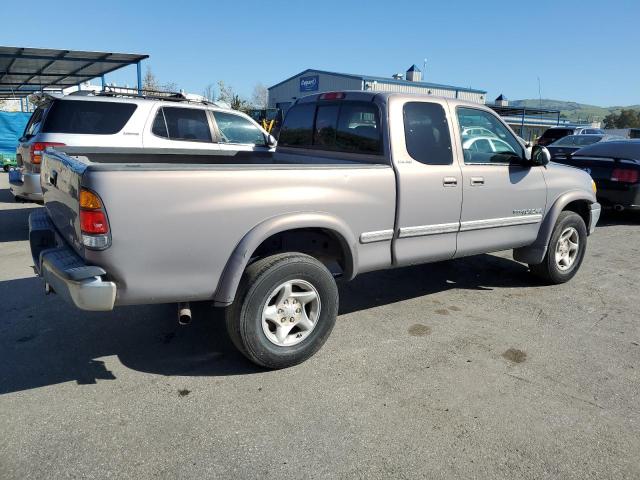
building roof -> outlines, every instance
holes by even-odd
[[[297,77],[310,73],[317,73],[355,79],[365,81],[369,81],[382,82],[392,84],[413,85],[428,88],[435,88],[451,90],[455,90],[463,92],[486,94],[486,91],[464,87],[460,87],[448,85],[419,81],[419,82],[382,77],[378,77],[366,75],[349,74],[334,72],[312,69],[307,69],[284,80],[268,88],[270,90],[287,82]]]
[[[421,72],[421,70],[414,64],[406,71],[409,72]]]
[[[148,58],[148,55],[119,53],[32,48],[0,46],[0,98],[15,98],[24,97],[34,92],[46,88],[61,89],[77,85]]]
[[[502,94],[501,94],[495,99],[496,103],[498,101],[504,101],[508,100],[507,97]]]

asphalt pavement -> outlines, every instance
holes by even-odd
[[[640,268],[640,217],[606,216],[591,238],[582,270],[568,285],[543,286],[507,252],[363,275],[340,287],[340,315],[329,341],[317,355],[300,366],[280,371],[265,371],[252,365],[234,350],[226,334],[220,312],[204,304],[196,305],[191,326],[178,327],[175,305],[125,307],[110,313],[80,312],[54,295],[44,296],[43,284],[34,274],[27,241],[27,216],[39,205],[15,203],[9,193],[6,173],[0,174],[0,479],[128,478],[313,479],[320,478],[635,479],[640,478]]]

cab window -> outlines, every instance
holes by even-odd
[[[465,163],[484,164],[496,163],[501,164],[508,164],[515,158],[523,158],[523,149],[521,145],[511,132],[492,114],[483,110],[458,106],[457,112]],[[475,132],[487,132],[483,136],[478,134],[468,135],[471,131]]]
[[[216,111],[212,112],[217,125],[221,143],[240,144],[250,144],[263,146],[266,145],[265,137],[262,131],[247,119],[235,114],[224,112]]]
[[[437,103],[417,102],[409,102],[404,105],[403,110],[406,150],[412,158],[422,163],[430,165],[449,165],[453,163],[453,159],[448,124],[443,107]]]

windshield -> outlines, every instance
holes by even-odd
[[[556,128],[552,128],[547,130],[543,133],[542,137],[552,139],[556,139],[561,138],[568,135],[574,131],[569,129]]]
[[[584,146],[593,144],[598,142],[604,138],[600,135],[571,135],[558,140],[551,145],[556,146],[565,146],[569,147],[578,146]]]

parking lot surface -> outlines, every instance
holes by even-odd
[[[336,327],[324,348],[308,362],[281,372],[257,369],[231,347],[219,312],[206,305],[196,305],[192,326],[178,327],[175,305],[125,307],[110,313],[80,312],[53,295],[44,296],[42,282],[33,275],[27,240],[27,216],[38,205],[13,203],[5,173],[0,176],[0,478],[479,478],[640,478],[640,316],[639,287],[640,220],[627,216],[605,216],[591,238],[583,267],[570,284],[543,287],[507,252],[363,275],[340,287],[341,307]]]

